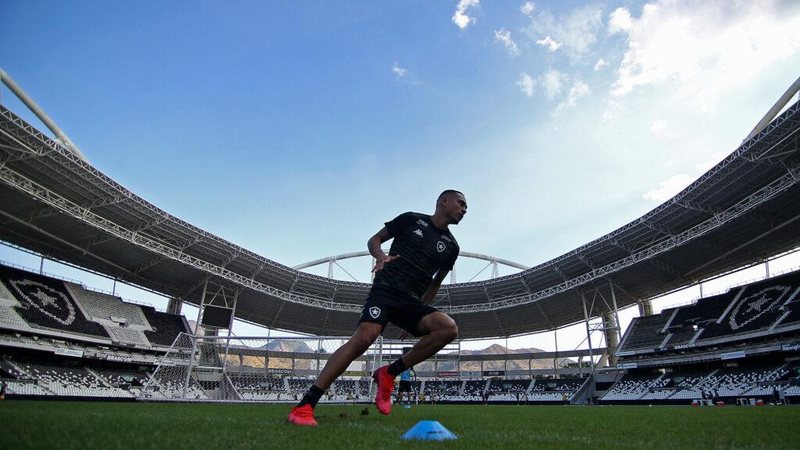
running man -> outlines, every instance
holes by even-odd
[[[399,327],[405,332],[421,338],[410,350],[392,364],[380,367],[372,373],[377,386],[375,404],[381,414],[388,415],[391,411],[391,396],[396,376],[433,355],[457,337],[459,329],[452,318],[430,306],[447,274],[453,267],[459,252],[459,247],[448,226],[458,224],[467,212],[465,196],[460,191],[446,190],[437,199],[434,214],[430,216],[411,212],[404,213],[385,223],[384,227],[368,240],[367,248],[376,261],[373,284],[362,311],[358,326],[351,338],[331,355],[316,381],[287,418],[294,425],[317,426],[313,411],[321,396],[355,359],[364,353],[383,331],[388,321]],[[383,252],[381,244],[393,238],[389,255]]]

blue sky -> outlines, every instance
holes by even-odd
[[[461,1],[345,2],[32,1],[4,0],[0,2],[0,65],[48,112],[97,168],[167,212],[288,266],[326,256],[365,249],[366,239],[401,211],[432,212],[435,196],[445,188],[461,189],[469,200],[470,212],[454,232],[463,250],[497,256],[532,266],[548,260],[611,231],[653,209],[735,149],[770,106],[800,74],[800,3],[788,1],[685,1],[681,0],[588,2]],[[28,119],[32,117],[3,86],[0,101]],[[14,261],[17,254],[0,248],[0,258]],[[484,265],[466,263],[465,274]],[[357,263],[367,277],[369,261]]]

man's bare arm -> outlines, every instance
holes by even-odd
[[[428,305],[432,304],[441,285],[446,276],[449,271],[447,270],[439,270],[432,279],[431,283],[421,298],[422,303]]]
[[[372,271],[372,272],[376,272],[382,269],[385,264],[400,257],[396,255],[392,256],[386,254],[381,248],[381,244],[387,241],[391,238],[385,226],[381,230],[370,238],[367,243],[368,252],[376,259],[376,264]]]

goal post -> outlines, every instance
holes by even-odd
[[[181,333],[157,363],[155,370],[139,395],[139,400],[293,402],[299,399],[312,384],[332,353],[348,339],[340,337],[268,337],[200,336]],[[354,360],[328,390],[321,401],[326,402],[368,402],[373,392],[371,374],[374,369],[385,362],[381,354],[382,345],[380,339],[365,354]]]

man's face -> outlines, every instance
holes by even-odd
[[[467,203],[465,197],[459,193],[452,193],[445,197],[444,202],[445,211],[450,223],[453,224],[458,224],[467,212]]]

